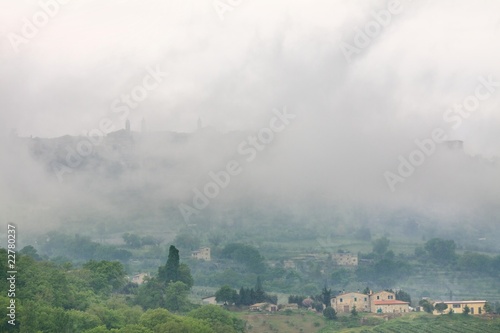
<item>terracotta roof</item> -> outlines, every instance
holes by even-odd
[[[374,301],[374,304],[377,305],[407,305],[410,303],[398,300],[383,300],[381,301]]]

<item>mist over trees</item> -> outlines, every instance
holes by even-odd
[[[488,316],[500,312],[500,78],[499,1],[319,1],[311,5],[303,1],[194,1],[130,0],[84,1],[42,0],[38,1],[12,1],[0,11],[0,104],[0,212],[4,223],[15,226],[17,327],[10,327],[6,317],[0,318],[0,332],[45,333],[236,333],[281,330],[273,321],[282,315],[266,314],[258,328],[244,323],[260,316],[243,312],[256,303],[297,303],[286,315],[286,328],[321,332],[377,324],[376,314],[367,321],[360,307],[338,312],[330,306],[332,297],[347,292],[395,291],[395,298],[431,313],[444,313],[438,320],[454,331],[454,323],[498,329],[473,318],[475,307],[458,318],[444,305],[445,300],[485,299]],[[9,252],[13,235],[4,228],[0,230],[0,291],[9,290]],[[407,321],[408,332],[438,330],[426,312],[415,316],[424,320]],[[405,332],[404,324],[396,320],[366,330]],[[13,301],[0,292],[0,308],[6,309]],[[314,317],[310,330],[300,325]],[[205,306],[214,296],[218,306]]]

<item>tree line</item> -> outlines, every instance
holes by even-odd
[[[220,307],[195,305],[190,303],[187,296],[193,281],[187,266],[179,262],[177,249],[172,245],[166,265],[159,267],[157,275],[141,286],[128,282],[123,264],[118,261],[90,260],[76,267],[69,263],[57,263],[46,260],[39,256],[34,248],[25,248],[16,254],[16,267],[19,272],[16,281],[16,326],[9,325],[7,316],[0,317],[0,332],[9,332],[30,333],[34,332],[61,333],[81,332],[86,333],[175,333],[182,332],[205,333],[240,333],[245,331],[245,323]],[[0,248],[0,290],[8,290],[7,279],[7,251]],[[0,295],[0,307],[7,309],[11,300],[5,295]]]

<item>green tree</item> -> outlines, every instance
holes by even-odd
[[[107,326],[102,325],[97,327],[84,331],[84,333],[107,333],[111,332],[105,327]]]
[[[239,292],[237,305],[252,305],[253,303],[252,295],[251,290],[247,288],[241,287]]]
[[[145,327],[157,331],[155,328],[163,323],[174,319],[176,317],[172,313],[165,309],[157,308],[159,309],[152,309],[148,310],[144,313],[142,315],[140,319],[140,324]]]
[[[153,333],[153,331],[140,325],[134,324],[132,325],[127,325],[123,327],[118,330],[114,330],[111,332],[116,333]]]
[[[313,304],[313,308],[317,311],[315,312],[320,312],[324,310],[324,307],[322,302],[314,302]]]
[[[85,331],[93,328],[98,326],[102,324],[98,316],[87,312],[80,311],[72,309],[67,311],[71,325],[74,331],[79,332]]]
[[[410,294],[402,290],[400,290],[395,292],[396,300],[399,300],[410,303],[411,305],[411,298]]]
[[[306,296],[298,295],[290,295],[288,298],[288,303],[290,304],[294,303],[298,305],[300,307],[302,307],[302,303],[305,298],[306,300]]]
[[[332,293],[331,289],[327,289],[326,283],[324,287],[322,290],[321,296],[323,304],[327,307],[330,306],[331,302],[331,297]]]
[[[484,311],[487,313],[493,313],[493,309],[490,303],[488,302],[486,302],[484,306]]]
[[[424,299],[423,299],[419,301],[419,305],[423,308],[425,312],[430,313],[432,313],[434,309],[434,307],[428,300]]]
[[[231,243],[224,247],[221,253],[221,258],[231,259],[246,266],[249,270],[255,273],[259,274],[264,272],[266,268],[264,263],[264,259],[256,248],[252,246],[238,243]]]
[[[151,278],[145,283],[140,286],[138,290],[137,295],[135,299],[135,303],[141,306],[145,310],[158,308],[165,307],[165,284],[159,281],[155,278]]]
[[[83,268],[88,270],[92,272],[91,280],[91,284],[96,291],[103,291],[109,289],[113,290],[117,290],[124,286],[126,283],[125,277],[126,273],[123,266],[120,262],[116,261],[112,262],[103,260],[104,261],[97,261],[91,260],[83,265]]]
[[[351,311],[351,315],[352,317],[356,317],[358,316],[358,312],[355,305],[354,305]]]
[[[470,309],[467,305],[464,307],[463,314],[465,316],[469,315],[470,311]]]
[[[390,242],[390,240],[386,237],[384,235],[384,237],[377,239],[374,241],[373,242],[373,253],[377,255],[379,257],[383,257],[386,252],[387,252]]]
[[[448,264],[453,263],[456,259],[456,253],[455,255],[456,245],[453,240],[445,240],[438,238],[434,238],[428,241],[427,241],[424,247],[427,252],[429,256],[435,263],[442,264]]]
[[[351,271],[347,269],[343,268],[339,268],[341,269],[334,270],[331,275],[331,280],[335,286],[341,287],[341,289],[342,289],[348,286],[348,284],[352,281],[353,277],[353,275]]]
[[[169,252],[167,261],[165,266],[159,266],[159,272],[158,277],[160,281],[167,283],[179,281],[178,276],[179,278],[179,265],[180,267],[179,260],[180,262],[179,255],[179,250],[175,246],[171,245],[169,248]]]
[[[440,302],[442,303],[436,303],[434,306],[435,310],[437,310],[441,315],[447,308],[448,310],[448,305],[444,303]]]
[[[220,289],[216,291],[215,295],[217,303],[218,302],[223,302],[229,304],[235,303],[237,299],[238,296],[236,290],[233,289],[229,286],[225,285],[220,288]]]
[[[266,298],[266,294],[263,288],[262,282],[260,276],[257,276],[257,278],[255,290],[255,297],[254,301],[257,303],[264,302]]]
[[[183,263],[182,262],[179,266],[178,273],[178,281],[185,283],[188,287],[190,290],[194,284],[194,280],[193,280],[189,266]]]
[[[89,308],[86,312],[87,312],[98,317],[103,324],[109,329],[115,328],[119,328],[125,325],[126,321],[125,315],[121,311],[110,308],[102,304],[92,304]]]
[[[36,249],[33,246],[30,245],[26,246],[18,252],[23,255],[29,256],[36,261],[41,261],[42,259],[38,254]]]
[[[165,306],[168,310],[176,312],[183,312],[191,310],[191,305],[188,299],[189,288],[183,282],[177,281],[178,282],[173,282],[168,285],[165,291]]]
[[[188,316],[207,322],[208,322],[214,331],[227,333],[234,332],[245,332],[245,322],[242,320],[235,317],[229,312],[225,310],[220,307],[213,305],[206,305],[199,308],[188,313]]]
[[[459,257],[458,264],[459,268],[467,271],[474,272],[482,272],[489,273],[494,275],[496,272],[490,268],[494,267],[493,266],[493,259],[486,255],[480,254],[478,253],[466,252],[461,256]]]
[[[337,316],[337,314],[335,310],[332,307],[328,306],[323,311],[323,315],[326,319],[331,320],[336,320]]]
[[[206,323],[197,320],[193,318],[188,318],[177,316],[175,316],[173,320],[161,324],[156,327],[155,332],[161,333],[165,332],[185,333],[217,333],[209,327]]]

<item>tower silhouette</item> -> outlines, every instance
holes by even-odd
[[[200,116],[198,119],[197,125],[197,129],[200,130],[202,129],[202,121]]]

